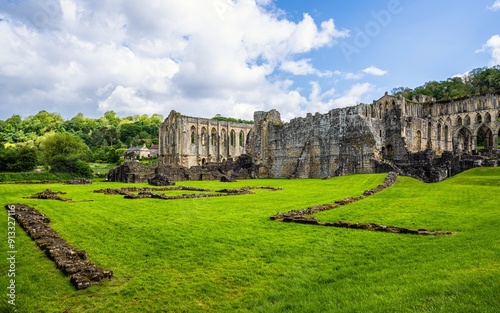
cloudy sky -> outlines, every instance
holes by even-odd
[[[121,116],[159,113],[166,116],[172,109],[191,116],[211,117],[217,114],[252,120],[254,110],[278,109],[285,120],[312,112],[324,113],[334,108],[371,102],[396,87],[405,86],[413,88],[431,80],[441,80],[480,67],[500,64],[500,0],[381,0],[332,1],[316,0],[170,0],[0,0],[0,120],[15,114],[25,117],[41,110],[60,113],[67,119],[81,112],[90,117],[97,117],[112,109]]]

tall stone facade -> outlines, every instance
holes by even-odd
[[[335,176],[354,173],[367,173],[379,171],[381,162],[393,167],[399,165],[409,168],[424,159],[428,160],[446,155],[449,164],[459,164],[461,156],[473,156],[487,151],[498,155],[498,140],[500,129],[500,95],[496,94],[457,99],[450,101],[436,101],[429,97],[422,96],[411,101],[387,94],[370,104],[360,104],[356,106],[331,110],[325,114],[309,114],[304,118],[296,118],[287,123],[281,121],[280,113],[275,110],[255,112],[253,125],[231,123],[183,116],[175,112],[170,114],[160,128],[160,156],[164,164],[188,167],[201,166],[208,162],[221,162],[246,154],[250,156],[260,177],[314,178]],[[445,168],[444,172],[454,172]]]
[[[253,126],[249,124],[236,123],[184,116],[173,110],[161,125],[159,133],[159,156],[162,163],[170,165],[182,166],[188,168],[196,166],[203,166],[208,163],[223,163],[229,159],[236,159],[245,152],[245,148],[248,143],[247,137]]]

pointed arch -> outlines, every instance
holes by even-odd
[[[477,128],[475,139],[476,137],[476,146],[477,150],[491,150],[493,147],[493,133],[491,129],[485,125],[481,126],[478,130]]]
[[[478,113],[475,118],[475,123],[477,124],[481,124],[483,120],[481,114]]]
[[[204,127],[202,127],[201,134],[201,143],[203,146],[207,144],[207,129]]]
[[[212,146],[216,146],[217,142],[217,132],[215,128],[212,128],[211,133],[211,144]]]
[[[488,111],[485,115],[484,120],[485,123],[491,123],[491,116],[489,112]]]
[[[239,146],[243,147],[244,145],[244,138],[245,136],[243,131],[241,130],[239,134]]]
[[[196,142],[196,130],[195,126],[192,126],[191,129],[190,134],[191,132],[191,144],[195,144]]]
[[[464,125],[470,125],[471,123],[471,121],[469,115],[466,115],[464,119]]]
[[[221,146],[226,146],[227,138],[226,134],[227,134],[225,129],[223,128],[221,132],[221,136],[220,143],[221,141]]]
[[[236,144],[236,137],[235,132],[236,131],[232,130],[230,132],[230,145],[234,147]]]
[[[465,152],[470,152],[472,148],[472,135],[471,131],[467,128],[463,127],[458,130],[457,135],[456,149],[458,152],[462,152],[467,151]]]

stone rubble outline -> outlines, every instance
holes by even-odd
[[[14,217],[18,223],[26,232],[31,239],[35,241],[42,251],[55,263],[57,268],[61,270],[64,275],[70,276],[70,282],[74,285],[77,290],[85,289],[92,285],[99,285],[101,280],[113,278],[113,270],[105,270],[87,259],[87,254],[84,250],[79,250],[71,246],[54,231],[50,226],[50,218],[37,210],[24,204],[15,204],[5,205],[6,210],[10,210],[9,208],[14,207]]]
[[[91,180],[87,178],[73,178],[75,179],[68,180],[64,182],[64,184],[71,185],[86,185],[94,183]]]
[[[425,235],[453,235],[454,233],[450,231],[440,231],[428,230],[424,228],[416,229],[407,228],[395,226],[388,226],[375,223],[356,223],[344,221],[332,222],[322,222],[317,220],[314,216],[310,217],[307,215],[310,215],[329,210],[338,208],[364,199],[394,185],[399,174],[395,172],[389,172],[383,183],[377,186],[376,188],[365,191],[362,196],[355,196],[337,200],[332,204],[326,204],[308,207],[308,208],[300,210],[293,210],[283,213],[278,213],[270,217],[270,219],[289,223],[291,222],[295,223],[344,228],[362,229],[366,230],[386,232],[406,234]]]
[[[67,202],[72,202],[73,200],[69,198],[64,198],[60,196],[68,193],[64,192],[58,191],[55,192],[48,188],[46,190],[23,198],[28,199],[32,199],[53,200],[57,200]]]
[[[268,186],[250,186],[238,188],[215,190],[216,193],[206,194],[185,194],[173,196],[169,196],[164,194],[159,194],[152,191],[160,191],[183,190],[208,192],[212,192],[212,189],[207,189],[184,186],[178,186],[176,187],[164,187],[160,188],[146,187],[128,187],[115,189],[111,188],[96,190],[94,190],[94,193],[102,193],[110,195],[124,195],[124,199],[138,199],[151,198],[167,200],[202,198],[217,197],[250,194],[255,194],[250,190],[263,189],[263,190],[276,191],[283,190],[283,188]],[[134,194],[133,192],[138,192],[138,194]]]

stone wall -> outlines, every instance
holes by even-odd
[[[358,106],[340,109],[335,109],[326,114],[309,114],[304,118],[296,118],[287,123],[281,123],[279,113],[275,111],[265,112],[256,112],[254,116],[255,126],[253,137],[254,151],[253,157],[261,167],[260,177],[287,178],[325,177],[360,172],[372,172],[373,168],[370,160],[377,156],[377,144],[369,125],[358,113]]]
[[[325,114],[309,114],[304,118],[296,118],[287,123],[283,122],[277,110],[255,112],[253,125],[224,122],[183,116],[173,110],[160,128],[160,166],[172,166],[168,171],[174,180],[195,179],[217,179],[222,175],[241,177],[306,178],[322,178],[355,173],[369,173],[388,169],[410,174],[427,181],[437,181],[471,166],[469,164],[498,164],[490,159],[498,157],[498,139],[500,131],[500,95],[485,95],[447,101],[436,101],[429,97],[421,96],[409,101],[401,97],[386,95],[370,104],[360,104],[356,106],[331,110]],[[141,174],[140,170],[132,169],[129,174],[113,173],[118,181],[147,181],[148,174]],[[243,158],[246,168],[239,166],[239,156],[248,155]],[[490,155],[482,161],[476,160],[480,153]]]
[[[192,167],[193,166],[202,166],[206,163],[217,162],[221,163],[231,158],[234,159],[245,153],[245,148],[248,143],[248,135],[253,127],[251,124],[246,124],[185,116],[177,112],[172,111],[160,127],[159,136],[159,156],[163,163],[174,166]]]

